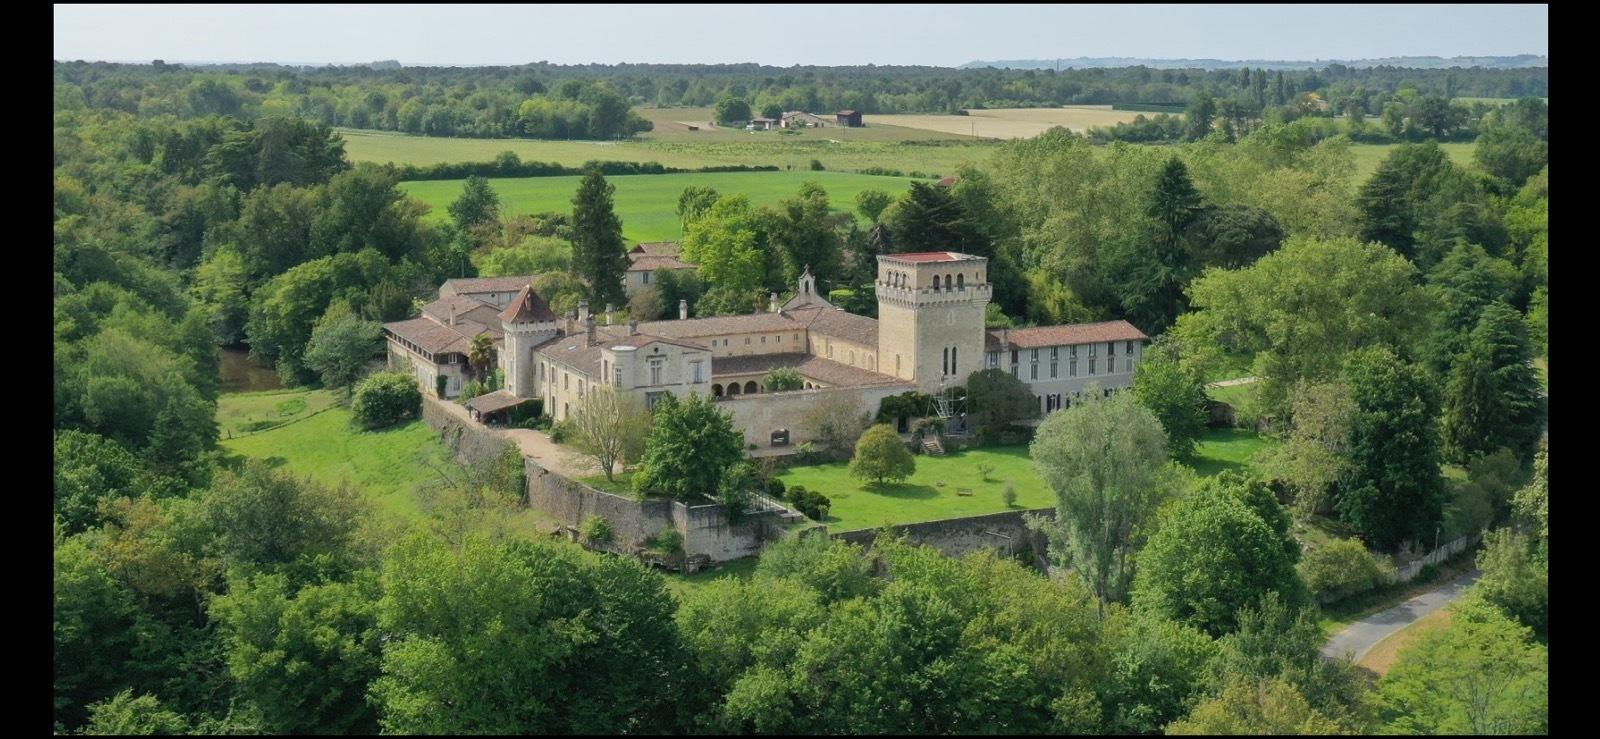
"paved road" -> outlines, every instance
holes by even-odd
[[[1322,649],[1323,656],[1336,658],[1346,654],[1352,655],[1352,660],[1358,661],[1374,646],[1385,638],[1461,596],[1466,587],[1476,581],[1480,573],[1476,569],[1445,585],[1411,599],[1400,605],[1356,622],[1334,636]]]

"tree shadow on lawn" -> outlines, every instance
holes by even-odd
[[[1247,472],[1248,465],[1242,462],[1202,457],[1198,457],[1189,464],[1193,470],[1201,477],[1211,477],[1225,471]]]
[[[882,497],[906,500],[926,500],[935,498],[939,496],[939,491],[934,485],[923,485],[900,483],[869,483],[857,489],[861,492],[870,493]]]

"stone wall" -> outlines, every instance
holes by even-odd
[[[689,506],[677,501],[657,500],[640,501],[633,498],[609,493],[574,481],[543,468],[530,458],[525,458],[529,505],[575,530],[592,515],[603,516],[612,528],[612,542],[603,548],[623,553],[638,551],[667,528],[675,529],[683,536],[685,556],[690,559],[703,559],[715,563],[758,554],[766,542],[781,536],[780,511],[768,511],[750,514],[738,525],[728,525],[724,507],[720,505]]]
[[[756,444],[758,448],[770,447],[772,430],[781,428],[790,430],[790,445],[812,440],[802,421],[823,398],[833,395],[844,395],[854,405],[869,414],[876,414],[882,399],[912,389],[909,385],[889,385],[863,388],[817,388],[776,393],[763,393],[747,396],[724,397],[718,401],[718,409],[733,412],[733,426],[743,431],[745,445]]]
[[[1047,546],[1046,537],[1041,533],[1029,530],[1023,516],[1030,514],[1054,517],[1054,508],[1041,508],[1025,511],[1013,511],[895,526],[896,531],[907,535],[909,542],[933,547],[950,556],[956,557],[985,548],[991,549],[1004,556],[1017,556],[1031,551],[1035,567],[1045,569]],[[875,528],[833,533],[833,537],[870,548],[878,535]]]

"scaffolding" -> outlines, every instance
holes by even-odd
[[[944,423],[946,436],[960,437],[969,435],[966,420],[966,398],[954,396],[944,377],[942,377],[937,393],[933,397],[934,412]]]

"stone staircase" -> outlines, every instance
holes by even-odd
[[[943,456],[945,451],[940,441],[935,438],[925,438],[922,443],[924,453],[931,456]]]

